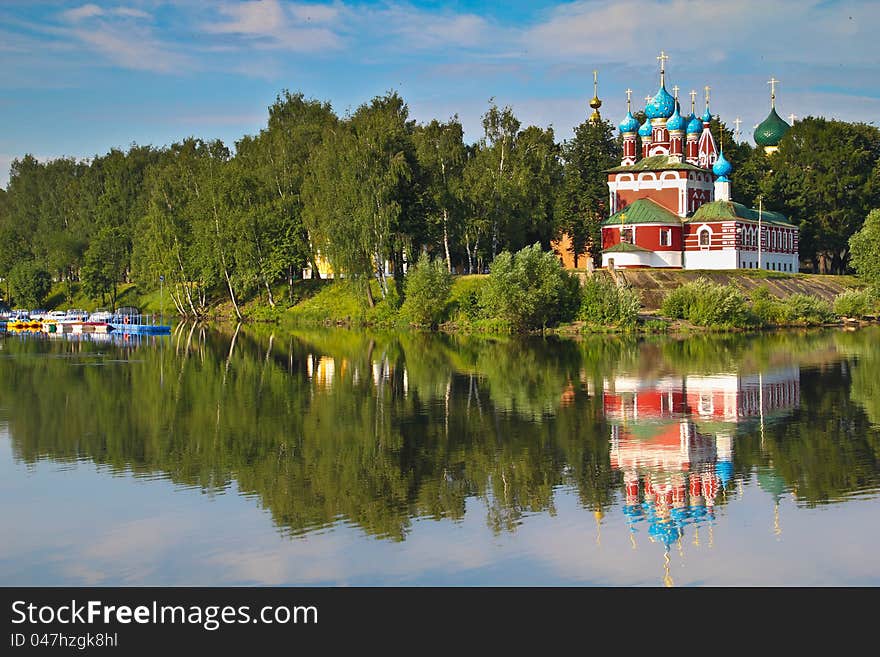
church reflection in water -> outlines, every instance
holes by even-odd
[[[667,548],[681,539],[687,526],[694,526],[695,543],[699,545],[699,526],[708,524],[710,531],[716,517],[715,508],[720,498],[742,483],[736,480],[733,464],[735,437],[739,431],[763,433],[765,424],[784,416],[798,407],[800,388],[799,367],[793,366],[764,373],[672,376],[652,381],[621,377],[604,381],[603,411],[611,425],[610,466],[623,473],[625,495],[623,509],[633,537],[643,526],[653,541],[660,541]]]

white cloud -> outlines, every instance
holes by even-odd
[[[112,10],[112,13],[116,15],[137,18],[151,18],[150,14],[144,11],[135,8],[127,7],[117,7]]]
[[[315,23],[322,23],[331,22],[337,19],[341,15],[340,7],[335,5],[305,4],[290,4],[289,9],[292,15],[299,20]]]
[[[192,66],[193,62],[191,58],[185,55],[176,53],[169,45],[158,40],[148,31],[130,29],[124,26],[105,24],[98,27],[72,29],[70,34],[87,46],[104,56],[115,64],[134,69],[165,73],[179,72]]]
[[[724,4],[685,0],[676,0],[666,3],[648,3],[635,0],[581,0],[552,9],[544,21],[525,31],[523,39],[530,51],[549,58],[591,56],[606,62],[645,62],[646,66],[656,65],[654,58],[661,47],[677,57],[670,60],[670,68],[697,59],[710,64],[736,59],[809,62],[845,61],[849,62],[880,61],[872,36],[880,26],[880,16],[871,0],[854,0],[831,4],[817,0],[785,0],[769,3],[764,0],[747,0]]]
[[[101,7],[90,3],[73,9],[67,10],[61,13],[63,19],[70,22],[78,22],[85,19],[103,15],[104,11]]]
[[[420,49],[430,49],[446,46],[473,47],[490,42],[490,33],[494,33],[487,20],[474,14],[441,14],[421,10],[405,5],[395,5],[385,9],[377,11],[372,17],[378,32],[386,31],[405,40],[403,45]]]
[[[221,6],[219,11],[227,20],[202,24],[202,28],[206,33],[242,37],[249,40],[250,44],[260,47],[300,51],[316,51],[339,48],[342,44],[340,36],[327,27],[312,27],[312,23],[326,23],[336,19],[337,13],[334,7],[283,4],[276,0],[253,0],[248,2]]]

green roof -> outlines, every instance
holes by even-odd
[[[691,222],[722,221],[732,221],[738,219],[743,219],[757,222],[759,218],[759,211],[753,208],[749,208],[739,203],[730,201],[713,201],[700,206],[694,214],[684,221]],[[773,211],[761,210],[761,222],[766,223],[794,227],[792,223],[788,221],[784,215]]]
[[[650,252],[649,250],[627,242],[622,242],[602,251],[604,253],[631,252]]]
[[[644,158],[631,165],[624,165],[605,170],[606,173],[647,171],[654,170],[688,170],[697,171],[705,173],[709,169],[704,169],[684,161],[678,161],[672,160],[668,155],[656,155],[650,157]]]
[[[681,224],[682,218],[650,199],[644,198],[636,201],[615,213],[603,222],[602,226],[610,226],[654,223],[669,224]]]

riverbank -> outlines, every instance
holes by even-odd
[[[640,307],[624,322],[590,319],[589,312],[581,311],[575,320],[526,332],[565,335],[592,333],[696,333],[790,327],[875,324],[876,316],[863,317],[851,312],[835,312],[835,302],[843,293],[858,294],[863,287],[855,277],[755,271],[681,271],[648,269],[611,272],[600,270],[590,276],[585,272],[574,272],[583,287],[590,281],[607,290],[615,283],[636,294]],[[285,282],[273,289],[274,306],[270,305],[264,293],[240,305],[247,322],[280,324],[290,327],[315,325],[393,329],[432,329],[449,333],[509,333],[514,331],[509,322],[486,315],[481,305],[481,294],[489,279],[488,275],[454,275],[441,320],[433,326],[413,326],[403,312],[394,293],[383,299],[377,283],[371,282],[375,306],[368,307],[365,291],[349,282],[338,280],[299,280],[288,286]],[[153,313],[175,313],[166,290],[163,297],[158,291],[141,294],[135,285],[120,285],[117,306],[132,305]],[[706,290],[720,291],[714,307],[699,309],[698,314],[663,312],[663,301],[674,292],[680,294],[689,288],[697,289],[705,307]],[[77,285],[56,284],[47,301],[49,309],[81,308],[95,311],[101,304],[88,301]],[[217,322],[237,321],[232,306],[228,302],[215,305],[206,319]],[[746,315],[734,313],[738,307],[748,308]]]
[[[835,305],[842,294],[862,294],[863,287],[855,277],[765,272],[702,272],[654,270],[594,272],[592,280],[608,285],[616,283],[634,292],[642,303],[637,315],[629,322],[590,321],[589,312],[581,311],[579,319],[529,331],[535,333],[570,335],[588,333],[692,333],[814,326],[838,326],[876,323],[876,316],[861,317],[835,311]],[[280,321],[294,325],[308,324],[389,328],[409,328],[409,322],[394,305],[394,299],[379,301],[374,308],[367,308],[360,298],[363,294],[341,282],[312,282],[311,295],[277,315]],[[485,275],[454,276],[443,319],[433,328],[445,332],[511,332],[511,327],[501,319],[483,316],[480,306],[480,295],[489,277]],[[696,314],[662,308],[664,299],[688,292],[700,297],[695,303],[702,304]],[[578,271],[583,287],[589,275]],[[381,298],[376,287],[374,297]]]

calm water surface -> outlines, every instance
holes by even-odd
[[[527,340],[324,331],[228,333],[181,325],[171,337],[87,340],[61,336],[7,336],[0,339],[0,585],[880,585],[880,330],[775,333],[770,335],[643,339]]]

